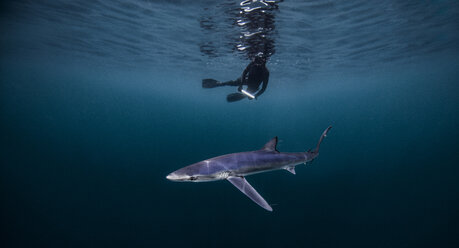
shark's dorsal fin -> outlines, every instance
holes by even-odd
[[[276,148],[278,140],[277,136],[273,138],[268,142],[266,143],[262,149],[263,150],[269,151],[274,152],[272,151],[279,152]]]

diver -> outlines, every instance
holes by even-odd
[[[268,84],[269,78],[269,72],[266,66],[266,57],[261,53],[256,55],[253,60],[246,68],[243,72],[241,77],[235,80],[224,82],[220,82],[214,79],[202,79],[202,88],[213,88],[221,86],[238,86],[238,93],[232,93],[227,96],[227,102],[233,102],[241,100],[247,97],[249,100],[256,99],[265,91]],[[247,90],[242,89],[244,85],[247,85]],[[263,84],[259,91],[260,84]]]

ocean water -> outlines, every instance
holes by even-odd
[[[285,1],[270,5],[232,1],[29,1],[22,0],[0,4],[0,137],[1,247],[374,247],[459,247],[459,5],[457,1]],[[323,130],[330,125],[334,126],[322,144],[319,157],[310,165],[297,165],[295,176],[283,170],[254,175],[246,178],[274,208],[273,213],[263,210],[226,181],[206,183],[180,183],[168,181],[165,177],[170,172],[193,163],[222,154],[259,149],[274,136],[279,136],[278,150],[285,152],[304,151],[314,146]],[[225,96],[236,91],[234,87],[202,89],[202,78],[237,79],[257,51],[269,57],[270,80],[266,92],[257,99],[228,103]]]

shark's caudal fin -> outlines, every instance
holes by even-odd
[[[318,153],[320,146],[320,145],[325,137],[326,137],[328,132],[332,127],[333,126],[330,126],[326,129],[325,129],[321,136],[315,149],[314,149],[310,152],[317,153]]]
[[[243,193],[260,206],[269,211],[273,211],[273,210],[269,204],[264,199],[248,182],[244,177],[228,177],[227,180],[233,184],[236,187]]]

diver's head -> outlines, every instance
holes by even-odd
[[[262,52],[259,53],[254,57],[253,62],[258,65],[262,65],[266,64],[266,58]]]

